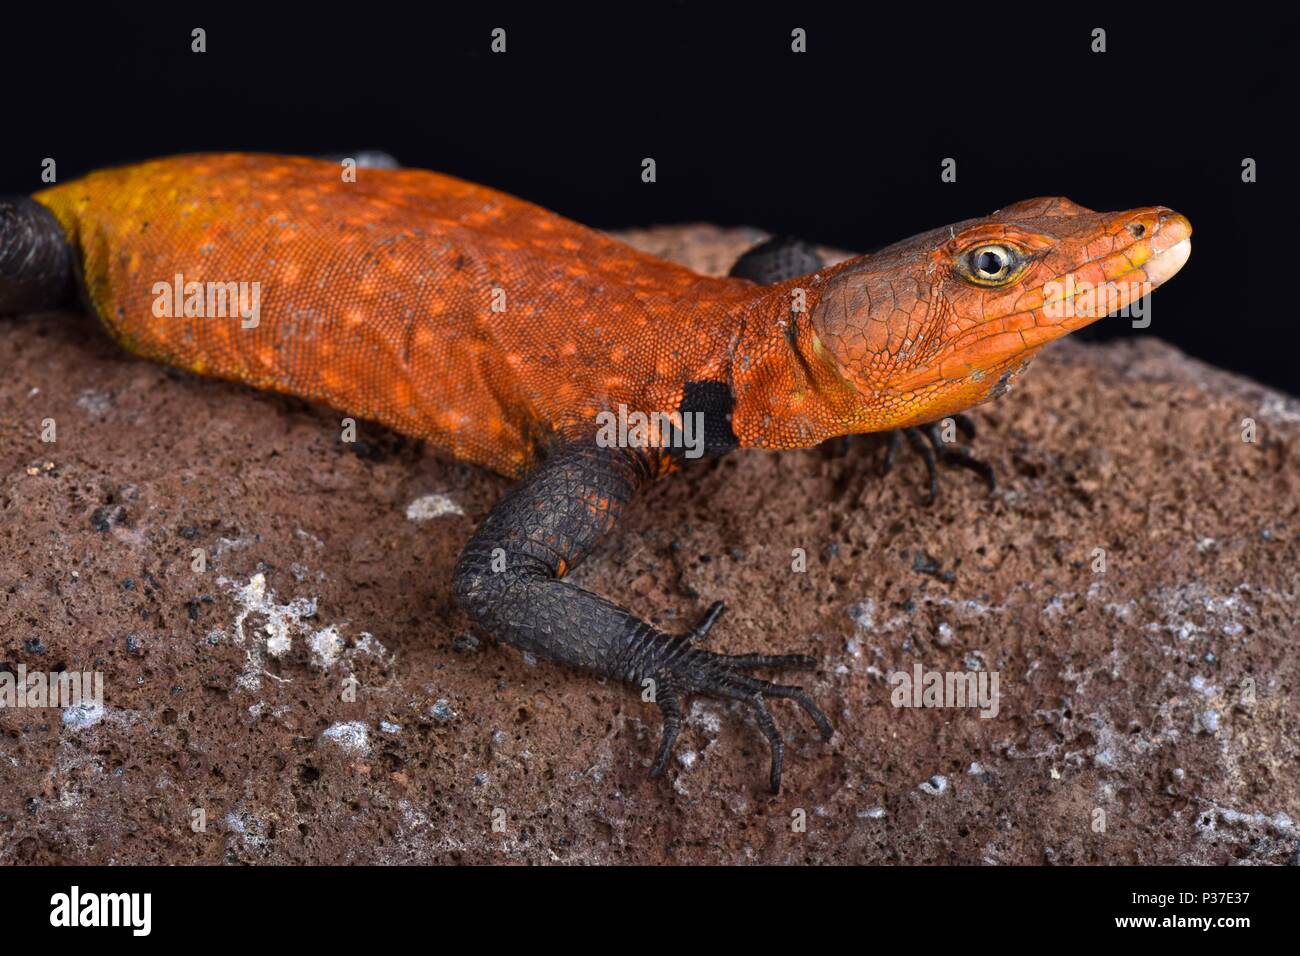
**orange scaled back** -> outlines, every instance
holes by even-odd
[[[746,281],[703,277],[508,195],[428,171],[361,169],[346,183],[337,163],[268,155],[216,154],[183,156],[103,171],[35,195],[57,216],[78,251],[90,300],[113,336],[137,354],[201,373],[320,401],[432,443],[461,459],[513,476],[523,472],[546,434],[587,432],[600,410],[676,411],[686,381],[720,377],[738,333],[738,315],[758,291]],[[193,283],[212,283],[245,283],[258,290],[256,327],[236,315],[159,315],[161,288]]]

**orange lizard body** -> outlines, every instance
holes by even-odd
[[[428,441],[457,457],[517,477],[546,438],[588,433],[601,410],[679,413],[688,381],[722,381],[735,392],[732,426],[741,447],[802,448],[836,435],[891,429],[933,420],[989,398],[1046,342],[1100,316],[1066,320],[1045,316],[1043,286],[1053,279],[1120,283],[1119,307],[1128,303],[1135,283],[1163,281],[1172,264],[1151,270],[1151,258],[1188,238],[1187,220],[1158,206],[1113,215],[1093,213],[1062,199],[1032,200],[776,286],[701,276],[516,198],[433,172],[361,169],[349,183],[336,163],[266,154],[188,155],[98,172],[34,196],[54,213],[76,250],[89,300],[113,335],[132,352],[193,371],[316,400]],[[156,315],[163,286],[184,290],[240,282],[259,284],[261,313],[254,328],[233,315]],[[981,243],[1009,243],[1032,259],[1012,284],[978,285],[954,273],[963,251]]]
[[[510,196],[441,175],[413,170],[356,169],[355,182],[335,163],[277,156],[222,154],[177,157],[103,172],[14,201],[0,201],[0,312],[65,305],[77,285],[113,335],[133,352],[191,370],[323,402],[428,441],[463,460],[524,478],[489,512],[462,552],[453,581],[457,599],[475,621],[505,641],[547,658],[634,684],[661,708],[665,731],[651,773],[663,773],[682,724],[686,697],[703,694],[747,704],[772,750],[771,787],[779,790],[784,743],[765,702],[785,697],[798,703],[828,740],[832,724],[803,689],[753,677],[752,669],[813,668],[817,661],[801,655],[717,654],[697,647],[721,612],[717,604],[686,634],[666,634],[632,611],[562,579],[611,530],[634,493],[681,460],[655,443],[663,433],[619,430],[620,445],[601,439],[600,416],[666,416],[684,432],[700,416],[705,454],[723,454],[735,445],[779,449],[814,445],[833,436],[927,424],[998,395],[1044,344],[1131,303],[1180,269],[1190,252],[1190,224],[1164,206],[1097,214],[1063,199],[1033,199],[804,275],[780,268],[755,270],[760,280],[703,277]]]

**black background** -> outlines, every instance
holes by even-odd
[[[1289,145],[1299,102],[1297,20],[1230,7],[1133,10],[1130,5],[1054,13],[1040,5],[987,2],[946,8],[920,3],[885,12],[872,4],[708,7],[680,2],[575,7],[317,5],[273,6],[106,4],[90,9],[12,4],[3,12],[0,192],[35,192],[42,158],[55,157],[61,182],[100,166],[195,150],[256,150],[316,154],[383,148],[407,165],[433,168],[502,189],[601,229],[690,221],[748,224],[862,251],[1037,195],[1063,195],[1094,209],[1118,209],[1162,203],[1188,215],[1196,231],[1192,261],[1155,299],[1150,330],[1195,355],[1300,394],[1296,298],[1297,166]],[[1097,338],[1135,334],[1126,320],[1114,319],[1092,327]],[[490,53],[490,30],[507,29],[507,54]],[[807,29],[808,53],[790,52],[790,30]],[[193,27],[207,29],[207,53],[189,52]],[[1090,53],[1092,28],[1106,28],[1108,52]],[[943,158],[957,159],[958,182],[940,182]],[[1241,161],[1257,160],[1259,182],[1241,183]],[[657,160],[657,183],[640,181],[642,158]]]

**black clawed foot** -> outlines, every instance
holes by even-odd
[[[943,440],[943,421],[917,427],[904,428],[891,432],[882,472],[887,474],[892,468],[903,439],[923,460],[927,468],[928,486],[927,505],[933,504],[938,494],[938,463],[955,465],[972,470],[984,479],[990,493],[996,490],[996,476],[992,467],[976,457],[963,445]],[[965,441],[972,441],[976,435],[975,423],[965,414],[950,416]]]
[[[780,698],[793,700],[806,712],[826,741],[835,733],[831,722],[801,687],[778,684],[750,676],[742,671],[758,667],[771,668],[813,669],[817,660],[805,655],[721,655],[699,650],[691,650],[672,660],[670,671],[658,679],[659,692],[657,700],[664,716],[663,738],[651,772],[654,777],[663,772],[680,729],[681,721],[680,694],[699,694],[739,701],[752,707],[760,729],[768,740],[772,755],[770,782],[773,793],[779,792],[784,752],[784,741],[766,705],[766,700]],[[712,606],[705,619],[711,624],[716,615]]]

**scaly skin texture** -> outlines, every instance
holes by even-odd
[[[55,214],[79,254],[90,300],[114,337],[139,354],[198,372],[318,400],[428,441],[464,460],[519,476],[549,436],[575,437],[590,431],[597,412],[608,409],[677,412],[689,381],[722,381],[736,393],[733,427],[742,447],[802,448],[845,433],[887,430],[939,418],[990,398],[1046,343],[1085,323],[1046,317],[1041,288],[1050,280],[1145,282],[1144,263],[1191,234],[1185,219],[1160,207],[1099,215],[1060,198],[1024,201],[989,217],[930,232],[812,276],[765,288],[743,280],[702,277],[513,197],[434,173],[415,170],[360,170],[356,182],[343,182],[338,164],[291,157],[224,154],[179,157],[99,172],[34,196]],[[257,328],[244,330],[236,319],[154,316],[154,287],[180,273],[186,282],[259,282],[262,318]],[[1001,288],[976,287],[953,273],[960,252],[983,241],[1016,242],[1036,258],[1016,282]]]
[[[514,476],[522,474],[547,436],[588,430],[601,408],[678,409],[687,378],[720,378],[736,338],[735,321],[757,291],[751,283],[702,277],[512,197],[438,174],[415,170],[359,170],[356,183],[342,182],[339,164],[296,158],[229,154],[175,158],[100,172],[34,196],[54,212],[81,255],[89,298],[114,337],[132,352],[198,372],[314,399],[428,441],[459,458]],[[152,285],[178,274],[187,282],[260,282],[262,319],[256,329],[242,329],[237,319],[154,317]]]
[[[1188,220],[1163,207],[1097,214],[1063,199],[1036,199],[898,243],[873,255],[764,287],[742,278],[705,278],[512,197],[441,175],[415,170],[359,170],[355,182],[344,181],[337,164],[289,157],[222,154],[177,157],[98,173],[33,196],[58,222],[21,202],[0,209],[0,304],[54,305],[72,281],[49,264],[75,263],[87,298],[115,338],[138,354],[195,371],[324,402],[429,442],[463,460],[524,478],[483,522],[463,552],[454,580],[458,600],[482,626],[520,648],[643,688],[664,712],[664,737],[652,771],[664,771],[682,718],[683,697],[704,693],[746,703],[772,748],[771,786],[779,788],[784,747],[765,700],[795,699],[826,738],[831,724],[802,690],[749,676],[753,668],[807,668],[816,662],[802,656],[718,655],[694,647],[717,618],[717,607],[688,635],[667,635],[621,606],[562,580],[615,525],[625,503],[646,483],[678,466],[681,458],[634,436],[633,447],[607,447],[595,439],[598,412],[704,413],[708,454],[742,446],[778,449],[810,446],[835,436],[926,424],[1000,394],[1040,347],[1104,314],[1079,308],[1087,284],[1115,283],[1108,306],[1119,309],[1178,270],[1190,251]],[[179,277],[183,283],[258,283],[261,317],[253,329],[233,316],[155,314],[159,291]],[[64,239],[71,256],[49,255]]]

